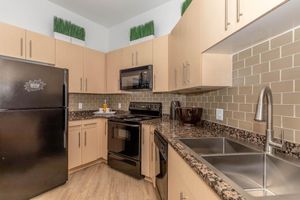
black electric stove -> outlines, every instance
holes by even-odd
[[[129,106],[129,114],[125,114],[117,115],[109,119],[108,126],[108,165],[113,168],[134,177],[139,179],[144,177],[141,174],[141,145],[142,135],[141,122],[147,120],[161,118],[162,114],[162,103],[136,102],[131,102]]]

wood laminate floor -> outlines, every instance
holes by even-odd
[[[69,181],[64,185],[41,195],[31,200],[157,200],[156,194],[152,184],[147,182],[143,180],[137,180],[112,169],[105,164],[99,164],[72,174],[69,178]]]

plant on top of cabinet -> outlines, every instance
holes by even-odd
[[[55,37],[58,39],[60,39],[69,42],[71,41],[72,43],[80,45],[85,45],[85,41],[86,33],[84,28],[74,24],[72,22],[56,17],[54,17],[54,24],[53,22],[54,27],[53,28]]]
[[[181,14],[183,17],[183,15],[189,6],[191,4],[192,0],[185,0],[182,5],[181,10]]]
[[[154,25],[154,21],[151,21],[144,24],[145,25],[141,25],[134,27],[133,26],[130,30],[130,42],[133,44],[135,44],[141,41],[144,41],[148,39],[152,39],[154,36],[155,32]]]

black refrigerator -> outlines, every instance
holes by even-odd
[[[67,141],[68,109],[68,70],[19,61],[0,58],[0,200],[25,200],[38,195],[53,188],[63,184],[67,181],[68,175]]]

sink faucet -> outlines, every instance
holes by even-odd
[[[273,140],[274,135],[273,137],[274,132],[273,127],[273,98],[271,89],[267,86],[262,89],[259,96],[256,112],[255,116],[255,120],[261,122],[267,122],[266,138],[265,151],[267,153],[272,153],[274,148],[282,149],[283,147],[283,139],[284,135],[282,131],[281,136],[281,143],[275,142]],[[265,97],[267,101],[267,119],[265,119],[264,110],[265,106],[264,101]]]

